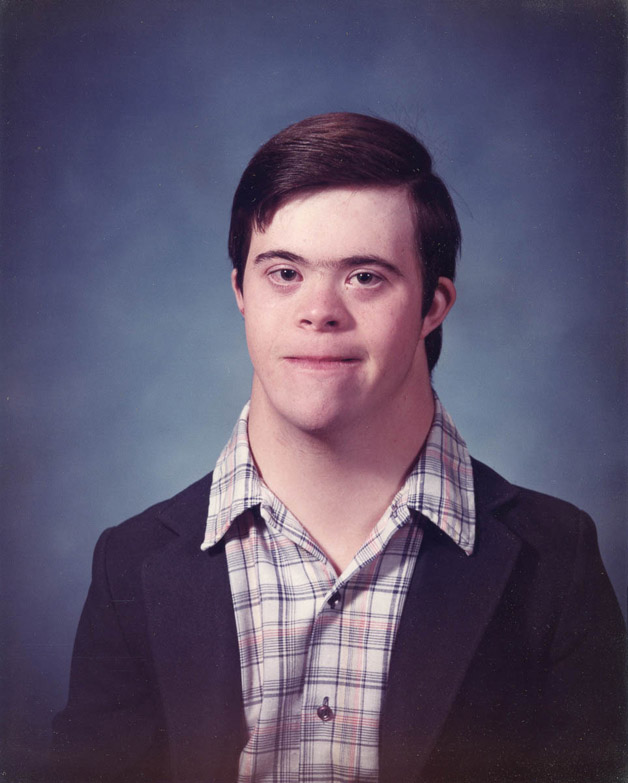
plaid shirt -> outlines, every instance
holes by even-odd
[[[210,548],[224,537],[238,634],[244,709],[249,739],[240,756],[239,783],[330,783],[378,781],[379,718],[396,631],[422,539],[421,514],[432,520],[468,554],[473,552],[475,521],[472,469],[466,445],[437,397],[435,415],[424,449],[401,489],[349,566],[338,576],[323,552],[297,520],[262,482],[251,455],[247,436],[248,404],[244,409],[215,467],[203,550]]]

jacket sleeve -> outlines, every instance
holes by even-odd
[[[548,709],[541,719],[547,778],[558,781],[582,781],[588,783],[608,783],[624,781],[626,740],[625,677],[625,626],[618,603],[600,557],[595,526],[587,515],[580,512],[577,546],[571,581],[554,634],[546,671],[545,701]]]
[[[107,552],[113,528],[102,533],[95,549],[91,584],[78,627],[73,653],[68,704],[53,722],[53,740],[48,778],[55,783],[107,781],[161,783],[168,780],[165,745],[165,733],[151,671],[145,635],[122,627],[120,616],[126,604],[133,607],[132,617],[141,611],[141,589],[131,590],[126,595],[113,597],[107,571]]]

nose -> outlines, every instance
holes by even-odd
[[[316,282],[310,279],[310,284],[303,287],[301,296],[298,303],[297,318],[299,326],[316,331],[338,330],[344,328],[350,317],[341,293],[332,282]]]

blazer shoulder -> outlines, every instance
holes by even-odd
[[[512,484],[489,467],[473,458],[476,504],[479,517],[484,511],[489,511],[522,539],[539,551],[557,550],[568,556],[583,538],[596,540],[595,524],[587,513],[571,503],[547,494]]]
[[[198,538],[200,547],[207,513],[212,474],[206,475],[172,497],[157,503],[119,524],[104,531],[97,546],[106,550],[106,561],[127,562],[143,559],[154,551],[162,548],[178,536],[191,539]]]

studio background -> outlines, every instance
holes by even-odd
[[[4,422],[1,633],[3,744],[0,771],[7,781],[29,780],[46,752],[51,717],[65,702],[74,631],[89,582],[91,554],[99,531],[178,491],[211,469],[248,394],[251,374],[241,320],[231,296],[226,240],[231,198],[242,170],[258,146],[279,129],[308,115],[339,109],[372,113],[400,123],[420,136],[434,155],[437,170],[452,191],[464,233],[457,303],[447,322],[435,386],[475,455],[513,481],[571,500],[597,520],[602,553],[622,605],[626,590],[624,524],[626,507],[624,403],[626,394],[624,77],[626,20],[621,2],[493,0],[235,0],[93,0],[89,2],[4,0],[2,10],[2,174]]]

